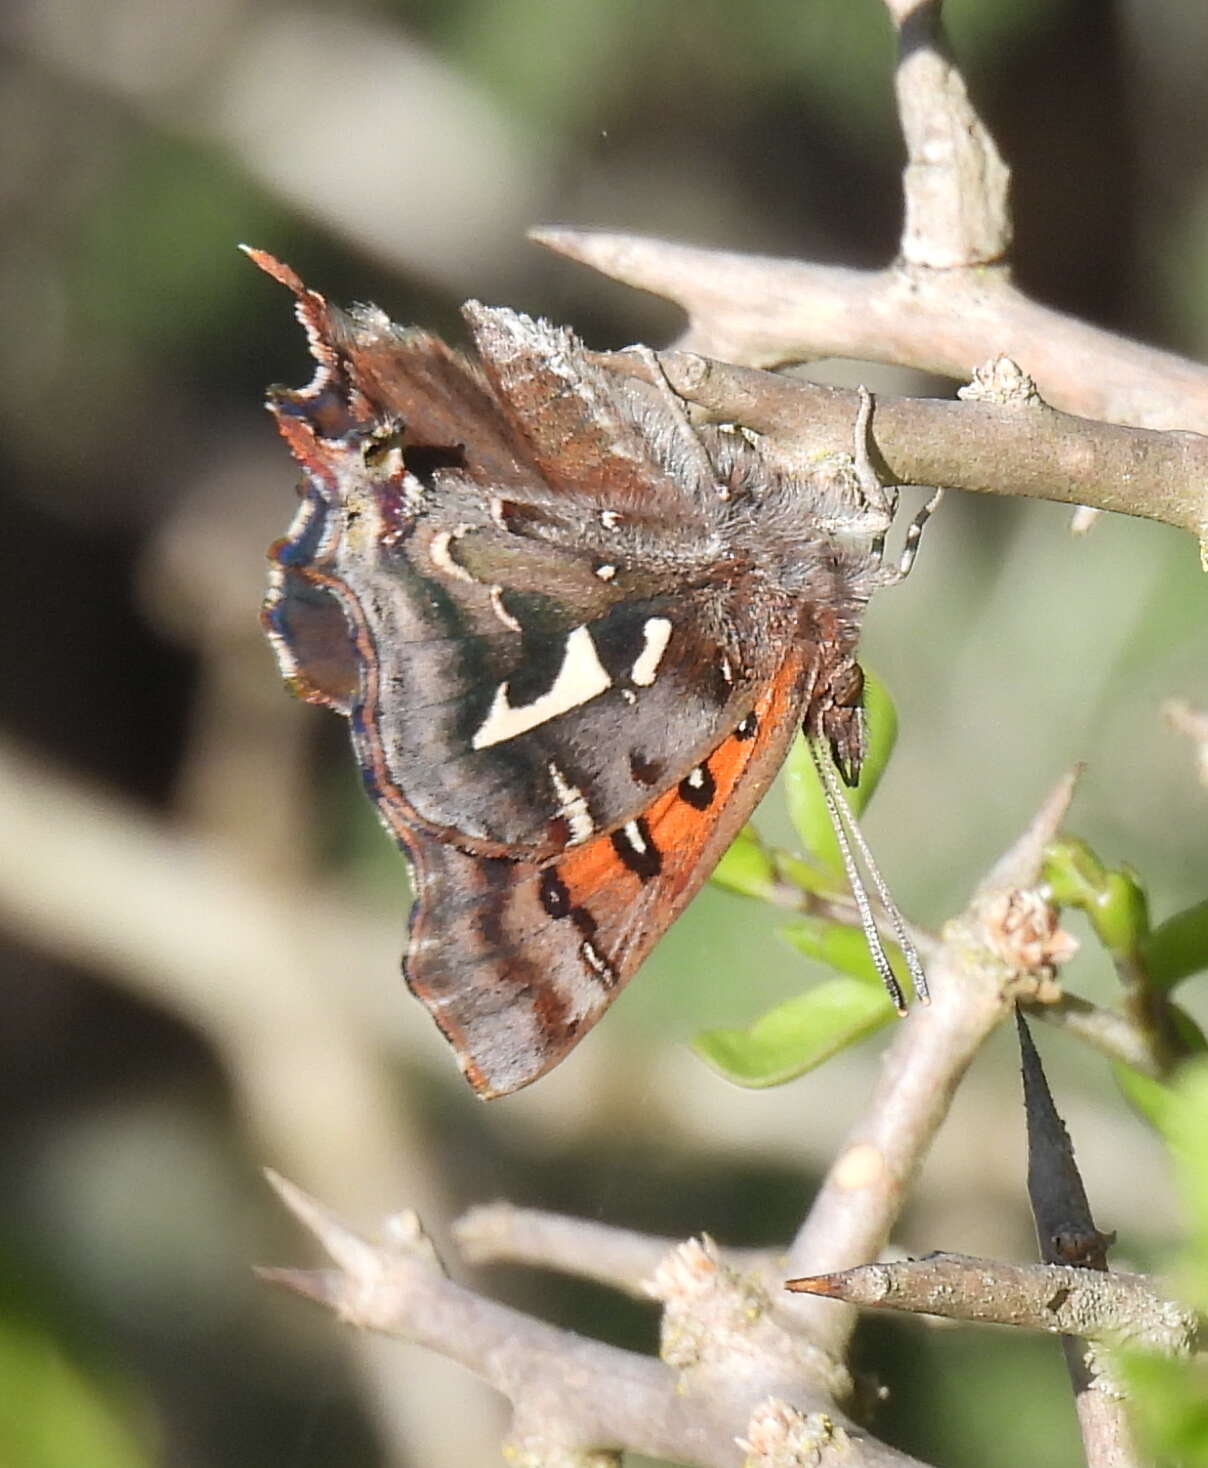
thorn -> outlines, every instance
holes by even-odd
[[[528,238],[540,245],[617,280],[686,305],[685,289],[693,284],[709,252],[642,236],[602,230],[587,230],[555,226],[529,229]],[[719,266],[714,262],[708,262],[715,275]]]
[[[837,1273],[832,1273],[793,1279],[785,1282],[784,1288],[788,1291],[842,1299],[844,1295],[844,1275]]]
[[[334,1215],[301,1189],[271,1169],[265,1168],[265,1177],[287,1208],[320,1243],[334,1263],[349,1277],[359,1281],[376,1280],[382,1273],[380,1252],[347,1227]]]
[[[303,1297],[329,1307],[338,1307],[344,1293],[336,1288],[341,1277],[329,1271],[313,1271],[265,1266],[253,1266],[253,1272],[256,1277],[272,1285],[279,1286]]]

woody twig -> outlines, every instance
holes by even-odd
[[[518,1208],[506,1203],[495,1203],[471,1209],[454,1224],[454,1237],[463,1258],[470,1264],[508,1262],[590,1279],[637,1298],[648,1298],[647,1281],[679,1240],[648,1235],[617,1227],[537,1209]],[[771,1251],[728,1249],[719,1252],[720,1259],[731,1269],[771,1280],[783,1275],[783,1259]]]
[[[835,1404],[851,1385],[843,1369],[778,1323],[765,1287],[725,1266],[707,1241],[675,1247],[654,1270],[646,1291],[664,1304],[662,1361],[564,1332],[449,1281],[413,1214],[392,1221],[385,1241],[377,1245],[361,1237],[293,1185],[269,1175],[286,1206],[320,1241],[336,1268],[312,1271],[265,1269],[262,1276],[324,1305],[355,1327],[414,1340],[460,1363],[499,1390],[513,1406],[507,1454],[516,1462],[569,1468],[605,1468],[624,1448],[683,1463],[732,1468],[743,1450],[752,1464],[806,1461],[787,1454],[808,1443],[811,1463],[908,1468],[916,1461],[858,1432]]]
[[[1208,368],[1096,329],[1028,299],[1014,287],[1005,261],[1011,235],[1007,171],[943,46],[937,0],[886,0],[900,39],[896,91],[906,150],[903,232],[897,261],[881,271],[867,272],[697,248],[633,235],[550,227],[531,232],[537,242],[619,280],[675,302],[688,314],[689,328],[663,363],[676,391],[708,411],[752,423],[808,424],[812,440],[838,449],[854,407],[848,396],[772,379],[703,359],[763,368],[833,356],[904,365],[965,381],[979,364],[1006,355],[1036,383],[1041,401],[1024,408],[922,401],[883,402],[878,412],[877,443],[898,482],[935,483],[1007,495],[1025,495],[1156,518],[1208,541],[1208,446],[1197,435],[1208,432]]]
[[[412,1215],[395,1224],[385,1245],[369,1244],[287,1182],[273,1181],[292,1212],[319,1238],[337,1267],[326,1271],[267,1270],[264,1276],[324,1304],[351,1324],[420,1342],[466,1365],[505,1394],[515,1409],[514,1442],[536,1462],[600,1463],[599,1455],[626,1447],[687,1463],[732,1464],[735,1441],[807,1439],[819,1462],[902,1463],[909,1461],[858,1432],[842,1413],[852,1388],[842,1360],[854,1313],[830,1300],[784,1297],[768,1275],[798,1272],[805,1261],[842,1265],[876,1256],[898,1215],[909,1181],[946,1111],[952,1092],[981,1041],[1010,1008],[1009,992],[1028,978],[1003,950],[1007,937],[1033,961],[1031,941],[1002,922],[1005,899],[1035,881],[1044,849],[1060,823],[1073,789],[1072,775],[1061,782],[1024,835],[989,872],[964,917],[951,923],[933,971],[937,988],[931,1013],[902,1027],[889,1052],[883,1081],[833,1167],[782,1266],[762,1254],[725,1256],[706,1240],[663,1250],[664,1242],[525,1210],[472,1214],[458,1230],[472,1256],[539,1262],[658,1299],[664,1307],[662,1362],[569,1335],[449,1282]],[[1042,959],[1057,940],[1047,931],[1036,951]]]
[[[1000,912],[1012,893],[1031,890],[1038,879],[1044,848],[1059,828],[1073,791],[1073,775],[1060,781],[1022,837],[985,876],[965,914],[948,925],[941,948],[929,965],[934,999],[928,1011],[917,1010],[899,1028],[886,1053],[880,1078],[865,1112],[845,1140],[788,1254],[788,1272],[795,1275],[844,1269],[876,1258],[887,1242],[915,1172],[948,1111],[955,1089],[977,1050],[1009,1010],[1011,988],[1026,980],[1029,961],[1013,962],[1000,950]],[[814,1339],[840,1355],[854,1325],[854,1311],[800,1296],[790,1306]]]
[[[1151,1280],[1143,1276],[1097,1272],[1069,1264],[1018,1264],[939,1251],[921,1258],[877,1263],[789,1281],[791,1291],[841,1300],[861,1308],[882,1308],[965,1321],[1000,1324],[1069,1335],[1104,1344],[1124,1342],[1150,1350],[1174,1354],[1185,1353],[1196,1340],[1196,1321],[1191,1311],[1155,1288]]]

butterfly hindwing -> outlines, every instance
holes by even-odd
[[[742,721],[709,753],[627,824],[544,864],[469,856],[451,844],[413,835],[410,842],[417,894],[404,970],[412,991],[426,1004],[456,1051],[469,1083],[484,1097],[510,1093],[550,1069],[591,1027],[701,885],[774,776],[797,726],[811,670],[791,655]]]

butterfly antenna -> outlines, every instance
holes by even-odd
[[[807,739],[812,759],[820,779],[827,808],[865,938],[876,969],[898,1013],[903,1016],[907,1011],[902,989],[890,963],[874,918],[861,863],[888,919],[909,971],[916,995],[922,1004],[929,1003],[929,989],[919,953],[907,931],[905,921],[867,844],[855,816],[848,805],[828,747],[823,739],[815,736]]]

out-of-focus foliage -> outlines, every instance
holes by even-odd
[[[726,1077],[742,1085],[760,1088],[792,1080],[885,1024],[893,1015],[892,1003],[875,973],[871,982],[842,974],[816,983],[809,990],[774,1007],[745,1030],[712,1030],[703,1032],[694,1042],[694,1048]],[[833,924],[817,924],[831,931],[802,947],[809,956],[825,961],[840,932]],[[814,938],[813,924],[800,923],[784,930],[787,937]],[[862,940],[860,933],[849,930],[843,936]]]
[[[1132,1354],[1121,1365],[1134,1394],[1138,1426],[1144,1442],[1154,1461],[1176,1463],[1183,1468],[1199,1468],[1208,1463],[1208,1360],[1202,1355],[1190,1360],[1176,1360]],[[1188,1240],[1174,1281],[1181,1297],[1208,1318],[1208,1146],[1208,1066],[1201,1062],[1185,1071],[1163,1113],[1162,1126],[1175,1164],[1177,1179],[1187,1216]]]
[[[130,1393],[115,1390],[113,1384],[99,1381],[70,1360],[61,1347],[37,1321],[6,1314],[0,1318],[0,1462],[27,1468],[121,1468],[148,1468],[154,1460],[136,1427],[138,1415]]]
[[[1069,835],[1052,844],[1045,858],[1044,877],[1052,902],[1086,913],[1096,938],[1121,977],[1123,1007],[1149,1036],[1155,1064],[1151,1074],[1118,1062],[1112,1068],[1122,1092],[1139,1113],[1164,1131],[1166,1112],[1173,1100],[1171,1088],[1183,1063],[1208,1051],[1206,1035],[1184,1007],[1170,999],[1170,991],[1184,979],[1208,966],[1208,903],[1201,902],[1171,916],[1156,929],[1151,927],[1146,892],[1137,874],[1126,868],[1109,870],[1085,842]]]

